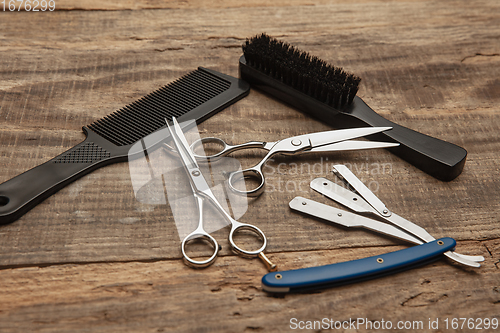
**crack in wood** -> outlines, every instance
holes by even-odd
[[[174,8],[164,7],[158,7],[136,8],[125,8],[127,7],[119,8],[90,8],[78,7],[58,8],[56,7],[55,11],[68,12],[110,12],[129,11],[133,11],[154,10],[167,10],[172,9]]]
[[[422,294],[423,293],[419,293],[419,294],[412,296],[408,298],[400,304],[403,306],[405,306],[407,302],[411,301],[411,300],[416,298]]]
[[[97,264],[116,264],[139,263],[147,263],[166,262],[177,261],[181,258],[153,258],[151,259],[125,260],[122,261],[118,260],[104,260],[100,261],[72,262],[69,261],[65,262],[53,262],[33,264],[5,265],[4,266],[0,265],[0,271],[5,270],[14,269],[37,268],[44,268],[61,266],[72,265],[79,266],[83,266]]]
[[[439,302],[440,301],[447,298],[449,296],[446,294],[442,294],[437,297],[435,297],[436,294],[432,292],[422,292],[408,298],[400,304],[403,306],[416,307],[422,307]]]
[[[218,45],[214,47],[211,48],[213,49],[217,49],[221,48],[230,49],[237,48],[241,48],[241,45],[237,44],[239,45]]]
[[[461,63],[462,63],[468,59],[479,57],[493,57],[500,56],[500,54],[498,53],[485,54],[481,53],[476,53],[476,54],[464,57],[461,61]]]
[[[483,244],[490,256],[491,257],[493,258],[493,256],[492,252],[491,252],[486,244]]]
[[[241,40],[245,40],[248,38],[244,37],[229,36],[227,37],[214,36],[210,36],[209,35],[208,40],[221,40],[228,39]]]
[[[159,52],[171,51],[184,50],[184,48],[180,47],[170,47],[172,48],[159,49],[157,48],[153,50]]]
[[[432,283],[431,282],[430,280],[426,279],[424,279],[421,283],[421,285],[428,284]]]

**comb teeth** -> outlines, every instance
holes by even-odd
[[[358,90],[361,78],[345,72],[342,68],[335,67],[318,58],[300,50],[288,44],[273,38],[265,34],[261,34],[247,40],[242,47],[246,62],[250,66],[287,85],[337,109],[341,109],[351,104]]]
[[[165,126],[165,118],[171,120],[172,116],[179,117],[213,98],[228,89],[232,83],[202,70],[198,69],[189,73],[175,81],[153,92],[109,115],[88,125],[87,127],[117,146],[129,145]]]

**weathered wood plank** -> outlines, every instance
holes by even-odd
[[[332,204],[308,188],[308,181],[319,176],[334,177],[328,171],[333,163],[346,163],[393,211],[421,225],[437,237],[450,236],[457,239],[459,252],[486,256],[486,261],[480,269],[467,269],[443,260],[414,270],[376,280],[310,294],[273,297],[260,290],[260,277],[267,272],[259,261],[239,258],[229,251],[226,228],[213,234],[223,247],[217,263],[205,270],[189,270],[180,259],[179,239],[169,206],[144,205],[134,199],[127,163],[109,166],[86,176],[49,198],[15,223],[0,228],[0,332],[108,332],[112,331],[167,332],[278,332],[291,330],[289,319],[308,320],[365,318],[370,321],[423,321],[440,318],[440,329],[418,331],[445,331],[444,318],[499,318],[500,256],[498,155],[500,122],[498,107],[500,92],[500,2],[492,0],[476,1],[313,1],[240,2],[236,1],[58,1],[56,13],[1,13],[0,28],[0,183],[41,163],[83,140],[82,127],[202,65],[237,77],[241,44],[246,38],[265,31],[363,77],[359,96],[386,118],[419,131],[461,145],[470,152],[463,175],[448,184],[434,179],[384,151],[341,152],[337,154],[274,158],[267,169],[268,189],[261,198],[249,202],[249,210],[240,220],[258,225],[269,238],[268,255],[284,270],[355,259],[403,248],[403,243],[360,230],[345,230],[290,212],[286,204],[297,194]],[[275,140],[292,135],[329,129],[324,125],[252,89],[248,97],[200,125],[201,136],[218,136],[234,143],[252,140]],[[235,154],[245,167],[257,162],[262,153]]]
[[[391,321],[395,327],[399,321],[422,322],[425,326],[419,331],[453,331],[444,329],[444,318],[498,318],[500,277],[497,273],[499,239],[485,243],[492,255],[482,246],[482,252],[486,257],[485,265],[479,270],[466,270],[442,260],[427,266],[379,279],[308,294],[298,294],[275,298],[261,290],[260,278],[266,271],[258,261],[226,256],[221,258],[211,267],[201,271],[187,268],[179,261],[111,263],[6,269],[0,271],[0,289],[2,296],[0,307],[0,331],[5,332],[35,331],[48,332],[68,331],[77,332],[109,332],[113,331],[142,332],[238,332],[253,331],[264,332],[289,331],[293,326],[292,318],[302,321],[321,321],[325,318],[340,321],[363,319],[374,322]],[[282,266],[291,269],[354,259],[395,250],[400,247],[383,247],[282,253],[276,256]],[[440,320],[439,330],[429,330],[428,323],[436,318]],[[465,242],[460,249],[476,251],[476,242]],[[362,324],[358,331],[369,331]]]
[[[304,194],[322,200],[307,188],[307,182],[315,176],[329,176],[329,163],[350,163],[361,178],[380,187],[378,194],[393,210],[425,227],[436,236],[453,236],[460,240],[497,238],[498,179],[489,177],[499,169],[497,161],[499,118],[495,110],[499,94],[496,27],[499,20],[496,2],[483,2],[479,4],[414,2],[384,6],[374,3],[284,7],[278,11],[264,11],[259,7],[218,9],[189,7],[170,10],[166,21],[164,11],[56,12],[50,16],[15,13],[4,15],[2,52],[15,55],[0,59],[2,79],[0,97],[2,155],[0,181],[4,181],[62,152],[84,138],[79,128],[201,65],[237,76],[238,47],[246,37],[264,30],[354,72],[363,78],[360,96],[387,118],[417,130],[461,145],[470,151],[464,175],[450,183],[439,182],[383,151],[338,153],[331,157],[311,155],[296,159],[280,158],[270,164],[268,192],[252,203],[243,220],[259,225],[270,238],[270,252],[389,244],[393,242],[361,232],[340,230],[291,213],[285,204],[296,195]],[[1,266],[39,263],[171,258],[179,257],[178,240],[168,207],[144,207],[133,200],[127,165],[114,165],[97,171],[58,193],[12,225],[2,227]],[[249,97],[199,126],[203,134],[220,136],[234,142],[256,139],[274,140],[291,135],[323,130],[327,127],[253,90]],[[28,16],[40,28],[27,35],[21,35],[23,19]],[[321,167],[320,171],[298,173],[294,164]],[[237,155],[245,166],[257,160],[255,156]],[[380,166],[387,163],[392,167],[381,171]],[[253,22],[248,27],[238,22]]]

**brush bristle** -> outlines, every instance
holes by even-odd
[[[242,47],[247,64],[253,68],[286,84],[293,88],[337,109],[341,109],[351,104],[358,90],[360,78],[346,72],[341,68],[335,67],[320,59],[296,48],[286,43],[273,38],[265,34],[261,34],[247,40]]]

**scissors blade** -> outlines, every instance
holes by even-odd
[[[392,127],[364,127],[360,128],[355,128],[329,131],[307,134],[297,137],[301,139],[309,139],[311,143],[311,148],[313,148],[325,145],[362,137],[369,135],[386,131],[392,129]]]
[[[346,140],[340,142],[321,146],[312,148],[307,152],[323,152],[336,151],[355,150],[370,149],[383,148],[387,148],[399,146],[399,143],[380,142],[368,141],[364,141]]]
[[[175,133],[175,138],[173,135],[174,141],[176,143],[176,147],[179,143],[181,144],[183,149],[182,150],[186,156],[183,156],[189,160],[189,164],[193,167],[199,168],[199,167],[189,145],[185,136],[180,126],[175,117],[172,117],[173,126]],[[172,131],[167,121],[167,125],[168,125],[172,133]],[[177,140],[181,142],[176,142],[177,138]]]
[[[167,124],[167,128],[173,141],[174,145],[175,148],[178,153],[182,163],[186,168],[193,168],[194,166],[187,152],[179,138],[175,130],[170,125],[166,119],[165,119]]]
[[[204,197],[208,197],[211,202],[216,202],[219,207],[220,205],[215,197],[202,173],[196,160],[179,125],[174,117],[172,117],[173,125],[171,127],[167,120],[166,123],[173,140],[175,148],[179,154],[183,165],[189,178],[194,193],[203,194]]]

